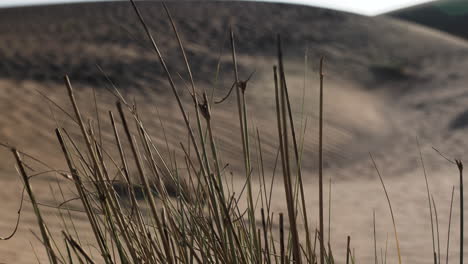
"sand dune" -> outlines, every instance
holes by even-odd
[[[440,0],[438,1],[434,1],[390,12],[388,15],[430,27],[466,39],[468,38],[468,31],[463,26],[468,16],[468,5],[466,1],[460,0]]]
[[[457,184],[456,170],[433,151],[430,146],[435,146],[449,155],[463,158],[468,151],[464,138],[468,122],[466,117],[468,94],[465,87],[468,76],[465,70],[468,65],[468,43],[422,27],[385,17],[370,18],[328,10],[288,5],[242,2],[172,2],[168,3],[185,42],[198,87],[214,92],[215,98],[221,98],[233,82],[232,66],[226,35],[229,25],[233,25],[237,33],[240,73],[243,80],[256,69],[246,92],[252,124],[263,135],[266,164],[272,169],[276,151],[272,65],[276,63],[275,34],[281,33],[285,50],[287,76],[299,128],[302,116],[308,120],[305,140],[304,165],[311,217],[315,226],[317,198],[316,194],[318,81],[317,74],[318,58],[326,57],[325,126],[325,154],[326,176],[333,179],[332,243],[339,249],[335,254],[343,257],[346,236],[351,233],[360,264],[373,262],[372,236],[372,209],[378,214],[379,247],[384,247],[388,231],[391,260],[395,257],[389,216],[385,198],[370,162],[368,152],[373,153],[385,177],[396,212],[405,263],[431,263],[431,241],[424,183],[415,138],[419,138],[428,168],[432,189],[439,208],[441,228],[445,234],[451,186]],[[77,137],[78,129],[64,114],[38,94],[37,89],[70,111],[62,76],[69,73],[85,115],[95,118],[93,92],[95,88],[103,131],[103,141],[109,146],[113,140],[106,112],[114,109],[115,98],[104,88],[109,85],[96,63],[130,100],[135,100],[155,141],[165,151],[164,139],[157,113],[161,116],[170,146],[180,155],[179,141],[186,142],[186,132],[169,88],[129,3],[109,3],[0,9],[0,108],[0,142],[6,142],[38,157],[59,169],[66,169],[52,130],[58,125],[66,127]],[[235,100],[231,98],[215,108],[214,124],[223,160],[234,173],[242,171],[237,118]],[[8,234],[13,228],[22,185],[15,172],[12,156],[7,150],[1,150],[0,177],[2,181],[0,227],[0,235]],[[30,240],[42,261],[46,258],[44,252],[29,230],[36,225],[32,210],[27,206],[23,214],[19,232],[11,241],[0,241],[0,263],[32,263],[36,257],[29,245]],[[139,3],[174,74],[178,72],[187,79],[175,38],[160,3]],[[33,180],[33,187],[40,193],[39,198],[44,204],[56,204],[48,185],[57,193],[56,175],[44,175]],[[51,225],[60,230],[60,220],[53,209],[44,207]],[[284,211],[283,190],[278,184],[274,194],[279,198],[273,209]],[[78,229],[86,236],[87,225],[83,216],[76,212]],[[187,106],[191,103],[180,79],[176,82]],[[304,81],[304,54],[307,47],[309,61]],[[66,196],[73,197],[72,189],[63,179],[59,179],[67,188]],[[218,58],[221,62],[218,80],[216,74]],[[452,231],[457,232],[457,220]]]

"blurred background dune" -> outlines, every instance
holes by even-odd
[[[318,116],[318,60],[325,56],[325,176],[332,179],[332,211],[331,242],[337,250],[334,254],[343,258],[346,247],[346,236],[351,235],[359,263],[373,262],[372,211],[377,213],[378,246],[384,248],[389,233],[389,261],[396,260],[391,223],[384,194],[367,153],[372,152],[383,174],[394,206],[404,263],[431,263],[431,233],[425,186],[415,138],[419,139],[433,194],[437,204],[441,227],[441,242],[445,240],[451,187],[457,184],[457,169],[434,152],[433,146],[452,157],[464,158],[467,153],[468,101],[468,43],[462,38],[468,36],[466,27],[455,21],[466,21],[464,14],[450,17],[435,7],[437,3],[393,12],[387,15],[369,17],[325,9],[276,3],[190,1],[192,2],[167,2],[183,39],[199,90],[204,89],[218,99],[225,95],[234,81],[227,34],[231,24],[235,30],[241,80],[245,79],[255,70],[246,91],[251,127],[258,129],[264,139],[265,161],[271,175],[277,149],[272,66],[276,63],[276,34],[281,34],[286,62],[286,74],[298,128],[308,124],[305,130],[303,164],[311,224],[317,226],[318,187],[316,183]],[[41,159],[57,169],[66,169],[53,129],[57,126],[67,127],[78,138],[78,129],[68,117],[40,94],[46,95],[67,111],[71,110],[63,81],[64,74],[69,74],[85,116],[96,118],[94,95],[97,100],[104,144],[111,145],[113,138],[106,112],[115,109],[116,98],[109,92],[109,78],[128,100],[136,102],[150,133],[161,149],[166,149],[160,117],[171,149],[181,158],[180,142],[187,142],[187,134],[172,94],[157,60],[129,3],[125,2],[104,2],[0,9],[0,142],[14,146]],[[161,4],[157,2],[138,2],[174,76],[181,75],[176,81],[185,104],[190,105],[190,98],[183,84],[188,77],[174,36]],[[213,120],[223,161],[234,175],[243,171],[241,153],[236,105],[233,97],[215,107]],[[30,230],[36,230],[33,211],[26,202],[17,235],[9,241],[0,241],[0,263],[34,263],[36,252],[41,262],[46,260],[45,252]],[[13,230],[22,187],[11,154],[7,148],[0,150],[0,212],[0,236],[4,236]],[[64,179],[51,173],[33,179],[32,185],[44,205],[57,205],[53,195],[59,197],[57,181],[64,183],[66,197],[75,195]],[[273,211],[285,211],[284,192],[279,182],[274,191]],[[43,206],[51,227],[61,228],[55,209]],[[87,225],[84,215],[76,212],[77,227],[86,237]],[[454,235],[458,232],[458,212],[455,208],[452,225]],[[244,179],[234,177],[236,184],[242,184]],[[456,256],[458,249],[453,245],[451,253]],[[453,236],[452,244],[456,245],[457,237]]]

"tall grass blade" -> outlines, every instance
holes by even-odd
[[[13,148],[11,150],[15,158],[19,173],[22,178],[26,191],[31,201],[36,217],[43,240],[44,245],[49,258],[49,261],[53,264],[57,264],[58,262],[56,255],[51,245],[49,233],[47,232],[45,223],[40,211],[34,194],[30,185],[28,176],[24,167],[23,162],[17,150]]]
[[[323,217],[324,219],[323,210],[323,79],[324,81],[323,66],[324,59],[323,56],[320,60],[320,66],[319,70],[320,84],[319,107],[319,219],[320,241],[320,264],[324,264],[325,247],[324,246],[324,228]]]
[[[288,111],[287,108],[287,90],[285,80],[285,76],[282,55],[281,39],[278,35],[278,55],[279,75],[280,79],[279,83],[280,89],[281,113],[280,117],[282,121],[278,124],[282,125],[280,134],[283,138],[282,147],[283,152],[284,164],[283,170],[284,182],[290,228],[290,232],[292,237],[293,262],[300,264],[302,262],[300,244],[298,234],[296,218],[296,205],[294,201],[292,184],[291,179],[291,170],[289,154],[288,121],[286,116]],[[289,111],[290,125],[292,126],[291,110]],[[296,160],[298,160],[297,143],[295,148],[296,152]],[[295,133],[292,137],[295,138]]]
[[[427,175],[425,166],[420,146],[418,138],[416,138],[417,145],[419,153],[420,160],[422,167],[425,180],[427,195],[429,209],[431,225],[432,240],[434,264],[437,264],[436,250],[435,247],[435,239],[434,228],[433,217],[431,199],[430,200],[431,195],[429,187]]]
[[[449,253],[450,237],[450,232],[451,224],[452,214],[453,202],[455,186],[453,186],[452,189],[451,200],[450,204],[449,217],[448,227],[447,236],[446,255],[446,264],[448,264],[449,257]]]
[[[433,196],[431,196],[434,209],[434,211],[436,222],[436,228],[438,251],[437,250],[438,259],[438,263],[440,264],[441,262],[440,244],[439,227],[439,223],[438,218],[437,209]]]
[[[463,264],[463,260],[464,240],[464,209],[463,188],[463,163],[459,160],[455,160],[457,167],[459,171],[459,175],[460,187],[459,186],[460,194],[460,264]]]
[[[350,254],[351,254],[350,247],[350,239],[351,239],[349,235],[347,237],[347,242],[346,257],[346,264],[349,264]]]
[[[285,251],[284,234],[284,228],[283,215],[281,212],[279,215],[279,222],[280,240],[280,262],[281,264],[285,264],[286,262],[285,255]]]
[[[401,254],[397,231],[396,224],[393,211],[388,193],[386,188],[382,177],[378,168],[372,155],[372,154],[369,153],[370,157],[378,175],[383,188],[385,193],[392,219],[393,226],[396,245],[398,256],[399,264],[403,263],[402,262],[401,258]]]

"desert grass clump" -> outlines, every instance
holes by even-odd
[[[112,128],[116,160],[101,142],[101,124],[105,120],[98,120],[98,130],[83,116],[70,78],[66,75],[64,80],[73,113],[69,113],[60,108],[80,129],[80,139],[72,138],[66,128],[59,127],[55,129],[56,138],[68,168],[67,173],[60,173],[75,187],[81,209],[85,214],[94,239],[93,244],[100,255],[90,253],[75,228],[67,228],[67,222],[73,222],[70,212],[63,213],[63,209],[57,208],[65,226],[60,240],[49,231],[31,187],[26,163],[16,149],[12,149],[21,178],[34,209],[41,235],[41,239],[51,263],[246,263],[294,263],[331,264],[335,262],[330,243],[331,205],[329,200],[328,247],[325,247],[323,185],[323,104],[324,86],[323,57],[320,61],[319,150],[319,228],[310,230],[310,217],[306,206],[301,167],[303,143],[297,136],[289,95],[280,36],[277,37],[277,65],[273,65],[271,88],[275,95],[278,158],[286,200],[286,212],[272,212],[271,207],[273,182],[265,181],[261,134],[257,130],[254,138],[248,120],[247,84],[252,75],[242,82],[237,67],[235,30],[229,31],[234,77],[234,82],[227,96],[216,102],[221,103],[235,90],[241,141],[245,183],[240,193],[235,193],[226,181],[213,128],[217,120],[213,117],[211,101],[206,91],[197,88],[183,43],[169,9],[163,5],[178,43],[189,79],[189,89],[192,105],[188,107],[184,104],[154,36],[148,27],[135,2],[130,1],[161,65],[182,117],[189,140],[186,144],[180,143],[180,151],[184,154],[182,162],[161,151],[146,128],[136,105],[128,102],[116,88],[112,91],[116,98],[116,115],[109,108],[108,121]],[[372,155],[371,158],[385,193],[392,218],[399,262],[402,263],[395,219],[386,187]],[[260,199],[255,200],[252,180],[254,151],[258,152],[260,183]],[[351,237],[347,236],[345,263],[356,263],[351,249]],[[187,172],[179,171],[178,162],[184,163]],[[195,117],[190,121],[188,111],[195,112]],[[240,205],[241,198],[246,200],[246,209]],[[374,241],[375,262],[377,263],[377,247]],[[462,165],[459,165],[460,177],[462,182]],[[328,196],[331,201],[331,179]],[[374,212],[374,239],[376,239]],[[304,233],[298,232],[303,225]],[[438,248],[440,263],[440,245]]]
[[[176,166],[177,161],[164,156],[147,131],[135,105],[128,103],[118,90],[114,90],[118,120],[113,111],[109,111],[109,118],[119,159],[115,161],[102,144],[100,119],[97,132],[91,121],[87,122],[82,113],[69,77],[65,76],[64,80],[73,113],[69,113],[62,109],[80,128],[81,139],[72,138],[64,127],[56,127],[55,134],[69,171],[67,175],[77,191],[81,209],[85,213],[99,253],[98,257],[90,253],[77,236],[77,232],[63,231],[61,241],[63,249],[56,237],[49,233],[30,186],[29,179],[20,155],[14,150],[18,166],[36,214],[43,241],[51,263],[220,263],[303,263],[316,263],[319,258],[312,247],[300,168],[300,148],[295,131],[282,56],[281,41],[278,36],[278,66],[274,66],[274,84],[277,108],[279,151],[286,197],[287,215],[279,214],[279,229],[275,223],[275,212],[271,211],[271,189],[263,176],[261,187],[262,200],[259,206],[255,200],[252,188],[252,151],[257,151],[262,157],[261,136],[257,130],[257,150],[251,142],[246,99],[247,83],[251,76],[245,81],[241,81],[238,73],[234,30],[230,31],[231,52],[234,69],[234,88],[237,103],[245,177],[247,208],[240,208],[239,199],[244,199],[243,192],[235,194],[224,180],[214,133],[210,101],[206,92],[197,89],[183,43],[169,10],[163,5],[178,42],[190,80],[190,92],[196,121],[190,121],[184,104],[162,54],[135,2],[130,1],[148,37],[166,76],[184,121],[189,137],[189,144],[180,144],[189,176],[182,177]],[[297,227],[301,219],[306,227],[306,245],[301,243]],[[316,236],[320,240],[322,259],[333,259],[323,250],[323,227]],[[294,152],[292,159],[289,146],[292,142]],[[298,219],[298,209],[302,216]],[[261,226],[256,222],[261,218]],[[112,177],[114,171],[118,177]]]

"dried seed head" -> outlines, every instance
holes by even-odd
[[[463,169],[463,162],[462,164],[461,160],[456,159],[455,161],[457,166],[460,171],[464,170]]]
[[[202,103],[198,103],[198,105],[203,116],[206,120],[210,120],[211,116],[211,115],[209,107],[207,98],[206,93],[203,93],[203,99]]]

